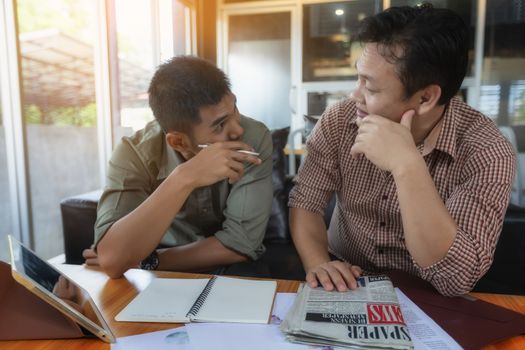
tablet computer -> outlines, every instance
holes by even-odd
[[[112,343],[116,341],[114,336],[94,302],[86,290],[81,287],[64,274],[43,259],[39,258],[36,254],[21,243],[9,235],[8,237],[11,259],[11,268],[13,278],[20,284],[71,319],[79,325],[86,336],[93,335],[108,343]]]

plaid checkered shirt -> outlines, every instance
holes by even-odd
[[[433,149],[423,157],[439,194],[457,226],[456,236],[445,257],[430,266],[422,268],[414,261],[406,247],[401,216],[394,179],[389,172],[382,171],[364,157],[352,158],[350,152],[358,131],[356,123],[356,105],[350,100],[345,100],[326,110],[306,143],[307,155],[295,179],[295,186],[290,195],[289,206],[323,214],[331,195],[336,192],[337,203],[328,232],[329,251],[340,259],[361,267],[368,273],[378,272],[393,269],[403,270],[430,282],[444,295],[459,295],[470,291],[491,265],[508,203],[515,172],[515,154],[512,146],[502,135],[493,121],[454,97],[448,104],[443,117],[442,127]],[[420,144],[417,149],[422,153],[424,145]]]

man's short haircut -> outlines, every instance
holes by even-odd
[[[184,132],[191,135],[192,126],[201,122],[199,108],[212,105],[217,105],[230,90],[230,82],[224,73],[214,65],[206,60],[190,56],[177,56],[159,66],[152,79],[148,90],[149,96],[149,104],[156,119],[165,132],[174,131]]]
[[[438,104],[445,104],[457,93],[465,76],[468,62],[468,29],[460,16],[451,10],[440,8],[434,8],[429,3],[414,7],[392,7],[374,16],[364,19],[357,38],[363,43],[377,43],[380,54],[389,62],[395,64],[397,73],[405,89],[405,98],[409,97],[419,90],[433,84],[440,85],[442,92]]]

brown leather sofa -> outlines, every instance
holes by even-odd
[[[271,278],[303,280],[305,275],[300,261],[289,235],[287,224],[288,214],[286,204],[287,193],[274,193],[273,213],[268,225],[264,242],[266,253],[262,258],[269,270]],[[82,250],[91,246],[94,240],[94,228],[97,205],[103,191],[99,190],[67,198],[60,203],[62,217],[65,253],[65,262],[69,264],[83,264]],[[292,179],[285,179],[286,192],[292,187]],[[275,203],[279,199],[281,203]]]
[[[274,194],[272,206],[272,212],[268,225],[264,242],[268,252],[262,258],[267,265],[272,278],[304,280],[304,270],[290,237],[288,225],[288,210],[287,205],[288,195],[293,185],[291,178],[286,176],[287,160],[283,152],[288,136],[288,128],[272,131],[274,151],[273,156],[273,174]],[[475,289],[477,291],[511,294],[525,294],[525,209],[510,205],[506,215],[502,233],[496,249],[494,263],[485,276],[480,280]],[[96,207],[102,191],[96,191],[64,199],[60,204],[62,216],[66,263],[74,264],[82,264],[84,260],[81,255],[83,249],[90,246],[93,242],[94,233],[93,228],[96,218]],[[325,216],[325,221],[328,225],[335,202],[333,199]]]

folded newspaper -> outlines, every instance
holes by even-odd
[[[411,338],[403,317],[399,303],[393,285],[387,276],[363,276],[358,279],[358,288],[347,292],[326,291],[322,288],[312,288],[305,284],[301,286],[294,302],[280,328],[285,335],[287,340],[298,343],[316,345],[328,345],[348,348],[413,349]]]

